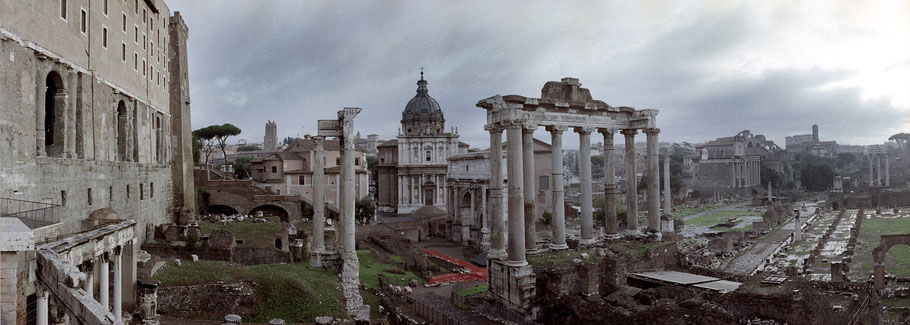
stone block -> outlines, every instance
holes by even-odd
[[[210,248],[221,249],[233,249],[235,245],[235,238],[233,233],[227,230],[214,230],[210,236],[208,242]]]
[[[716,238],[710,240],[708,244],[708,250],[715,253],[720,254],[724,254],[732,251],[733,247],[732,242],[726,238]]]

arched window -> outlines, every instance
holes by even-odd
[[[64,142],[65,114],[66,94],[62,77],[57,72],[51,71],[46,78],[46,88],[44,102],[43,140],[39,135],[39,150],[39,155],[43,154],[52,157],[62,157],[64,149],[63,146]]]
[[[427,162],[428,162],[432,160],[432,154],[430,150],[427,150],[425,154],[426,154],[426,158],[425,158]]]

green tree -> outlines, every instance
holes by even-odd
[[[800,170],[800,181],[807,191],[823,191],[828,189],[832,184],[834,176],[834,171],[829,165],[817,162],[813,162],[804,165]]]
[[[376,169],[379,163],[379,158],[374,156],[368,156],[366,157],[367,163],[367,169],[371,171]]]
[[[200,161],[201,156],[202,142],[198,135],[197,135],[195,131],[192,134],[192,143],[193,157],[193,161],[194,165],[198,165]]]
[[[227,159],[226,150],[226,141],[228,137],[233,136],[239,135],[241,132],[241,130],[232,124],[227,123],[222,125],[215,125],[211,126],[214,138],[217,142],[222,152],[225,159]]]
[[[238,179],[248,179],[251,175],[251,161],[254,159],[247,157],[241,157],[236,159],[232,162],[232,166],[234,171],[235,177]]]
[[[905,150],[905,146],[906,146],[910,145],[910,133],[897,133],[888,138],[888,140],[895,141],[900,145],[901,150]]]
[[[283,145],[289,145],[296,139],[292,137],[287,137],[283,139],[281,143]]]
[[[765,166],[760,166],[760,178],[761,186],[766,187],[769,182],[772,183],[772,188],[780,188],[783,180],[780,174],[779,174],[772,169]]]
[[[368,197],[364,197],[356,202],[355,207],[355,218],[361,222],[361,224],[365,224],[372,220],[375,214],[376,207],[372,199]]]
[[[210,157],[214,150],[216,142],[215,137],[215,130],[214,126],[210,126],[202,128],[193,131],[194,137],[198,138],[200,142],[200,146],[201,154],[204,155],[204,165],[208,166],[209,161]]]

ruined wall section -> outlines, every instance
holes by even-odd
[[[170,40],[168,58],[170,65],[170,107],[171,121],[173,126],[171,135],[174,146],[172,161],[173,170],[175,205],[196,212],[194,180],[192,144],[190,98],[188,76],[188,62],[186,48],[188,36],[188,29],[179,12],[175,12],[170,21],[169,32]]]

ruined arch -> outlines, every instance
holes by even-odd
[[[265,204],[256,207],[249,211],[249,215],[256,216],[259,211],[263,212],[263,215],[267,217],[269,216],[278,217],[280,218],[282,222],[289,222],[289,213],[283,208],[277,205]]]
[[[232,207],[225,205],[211,205],[207,207],[206,211],[208,214],[212,214],[216,215],[220,214],[229,215],[238,215],[239,211]]]
[[[118,103],[116,111],[117,121],[117,159],[120,161],[127,161],[128,159],[127,140],[129,132],[128,127],[128,114],[126,105],[122,99]]]
[[[62,157],[64,152],[66,109],[67,96],[65,86],[63,79],[59,73],[55,71],[50,71],[45,78],[45,87],[43,108],[43,121],[38,123],[44,123],[38,127],[39,130],[44,130],[39,137],[39,154],[44,153],[44,155],[51,157]]]
[[[474,199],[474,196],[471,190],[465,190],[459,199],[459,210],[461,213],[462,220],[471,220],[473,223],[474,217],[474,210],[472,206],[472,203]]]
[[[874,274],[874,287],[878,290],[883,290],[885,285],[884,276],[884,267],[883,263],[885,258],[886,252],[895,245],[903,245],[910,246],[910,234],[898,234],[894,235],[881,235],[880,245],[873,250]]]

